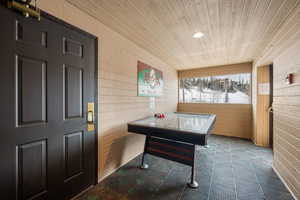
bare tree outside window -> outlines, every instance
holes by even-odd
[[[217,76],[186,78],[180,79],[179,97],[179,101],[185,103],[221,103],[244,104],[251,104],[251,77],[250,73],[243,73],[241,74],[236,74]]]

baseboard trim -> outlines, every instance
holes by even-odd
[[[134,159],[142,153],[138,153],[137,155],[133,156],[134,157],[130,159],[122,165],[121,165],[113,170],[111,172],[99,179],[98,178],[98,183],[99,183],[115,172],[123,166],[125,165]]]
[[[272,167],[276,174],[280,179],[291,194],[295,200],[299,200],[289,187],[285,180],[284,179],[280,174],[276,168],[275,168],[273,164]]]

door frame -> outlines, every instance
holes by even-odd
[[[269,101],[270,99],[269,104],[270,108],[269,113],[269,140],[270,148],[274,149],[273,148],[274,139],[273,130],[273,89],[274,85],[273,76],[273,63],[269,65],[269,69],[270,83],[270,96]]]
[[[94,184],[95,186],[98,182],[98,163],[99,159],[98,155],[98,144],[99,146],[98,137],[98,109],[98,74],[99,70],[98,61],[98,37],[86,31],[79,28],[60,19],[42,10],[41,11],[41,16],[42,16],[50,20],[66,27],[82,34],[94,40],[95,50],[95,55],[94,82],[94,110],[94,114],[95,134],[95,160]]]

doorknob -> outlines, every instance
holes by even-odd
[[[269,112],[273,113],[273,107],[271,106],[266,110]]]
[[[93,102],[89,102],[88,104],[87,115],[87,127],[88,131],[94,131],[95,129],[94,120],[95,122],[94,118],[95,114],[94,116],[94,104]]]

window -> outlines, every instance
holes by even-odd
[[[184,78],[180,79],[179,92],[179,101],[183,103],[221,103],[244,104],[251,104],[251,73],[243,73],[241,74],[236,74],[215,76],[203,77],[188,78]]]

